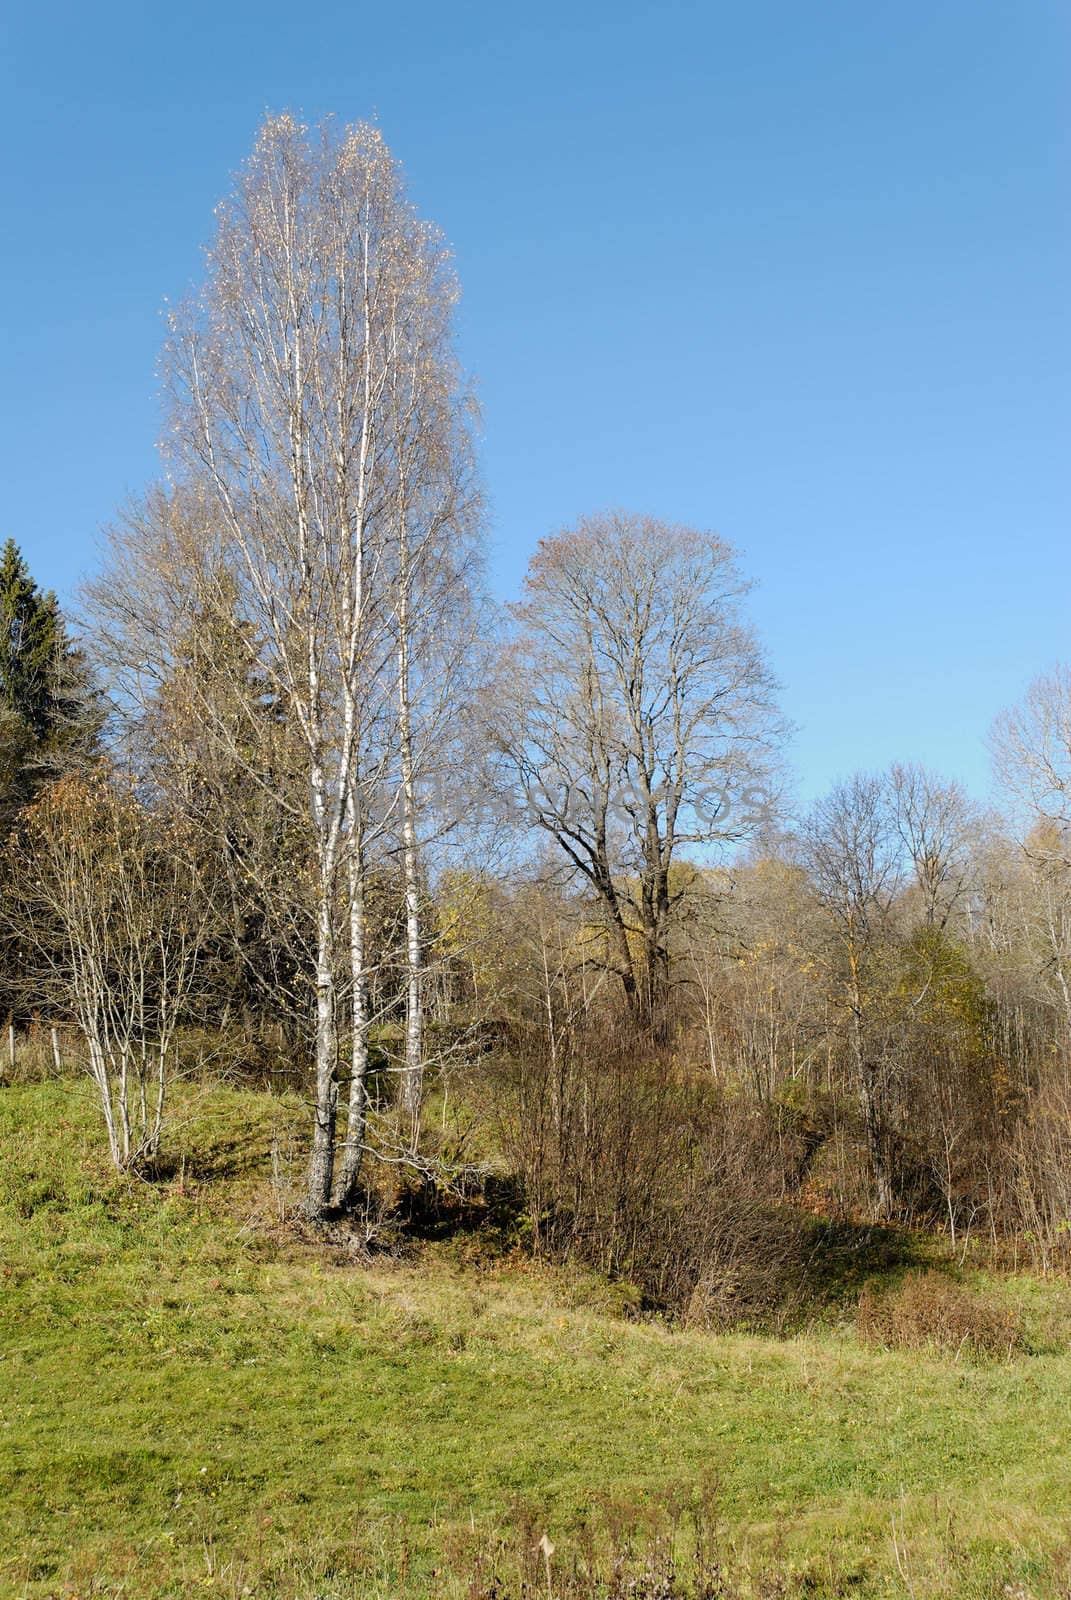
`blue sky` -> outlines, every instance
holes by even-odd
[[[986,726],[1037,670],[1070,653],[1071,11],[1064,0],[738,1],[640,6],[621,0],[502,4],[227,3],[5,6],[0,87],[6,247],[0,257],[4,344],[3,519],[42,582],[66,596],[94,564],[97,529],[154,473],[161,304],[196,280],[213,213],[266,108],[377,120],[408,173],[415,202],[452,240],[464,292],[460,347],[482,395],[495,590],[511,596],[537,538],[600,506],[617,505],[714,528],[738,546],[759,586],[752,605],[798,731],[792,753],[805,797],[852,769],[916,757],[987,790]]]

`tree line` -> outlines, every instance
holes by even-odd
[[[454,346],[458,286],[444,240],[412,208],[398,166],[375,128],[306,128],[282,115],[267,119],[218,219],[203,286],[171,314],[164,356],[164,475],[108,529],[103,570],[86,586],[78,646],[11,541],[0,558],[0,824],[5,842],[0,987],[13,1026],[62,1025],[78,1037],[117,1166],[150,1165],[159,1157],[170,1082],[188,1066],[192,1040],[241,1061],[270,1046],[311,1108],[304,1209],[314,1221],[358,1206],[373,1162],[445,1184],[465,1163],[444,1132],[449,1088],[476,1125],[469,1142],[517,1175],[534,1241],[628,1272],[643,1258],[696,1293],[726,1200],[938,1223],[953,1237],[1016,1238],[1055,1261],[1071,1229],[1071,676],[1052,672],[994,726],[993,748],[1008,815],[985,814],[956,783],[909,764],[847,778],[802,817],[783,798],[784,723],[768,658],[747,617],[748,584],[735,551],[716,535],[622,512],[603,513],[540,541],[518,603],[498,612],[482,587],[485,508],[476,462],[477,407]]]

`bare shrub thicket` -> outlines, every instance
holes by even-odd
[[[1048,1081],[1035,1091],[1017,1122],[1006,1162],[1006,1190],[1004,1208],[1010,1231],[1036,1265],[1044,1270],[1067,1267],[1071,1259],[1071,1087],[1064,1081]]]
[[[113,1162],[123,1168],[153,1159],[158,1151],[179,1025],[186,1019],[201,957],[206,914],[189,861],[182,825],[149,813],[132,794],[101,773],[87,778],[69,777],[56,784],[23,816],[12,843],[20,859],[17,896],[8,901],[4,914],[27,950],[37,1004],[57,1018],[73,1020],[83,1038],[89,1072],[97,1087]]]
[[[787,1108],[758,1105],[683,1067],[636,1032],[630,1022],[604,1023],[559,1040],[552,1054],[538,1031],[516,1042],[499,1076],[496,1098],[502,1142],[523,1181],[527,1225],[534,1250],[558,1260],[576,1260],[637,1284],[649,1302],[709,1324],[735,1322],[770,1323],[797,1298],[799,1269],[806,1258],[806,1222],[784,1202],[795,1195],[808,1158],[808,1134]]]
[[[1023,1334],[1012,1311],[990,1298],[984,1298],[938,1272],[932,1271],[909,1274],[895,1291],[883,1292],[867,1285],[859,1299],[856,1320],[857,1331],[866,1342],[894,1349],[916,1349],[930,1347],[976,1358],[986,1357],[1007,1358],[1023,1347]]]

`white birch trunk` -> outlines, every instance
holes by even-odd
[[[345,1210],[353,1204],[361,1172],[366,1136],[370,1050],[370,1014],[365,903],[365,866],[361,826],[358,821],[353,828],[349,864],[349,924],[352,992],[351,1007],[352,1044],[346,1139],[340,1169],[337,1198],[338,1205]]]
[[[408,650],[408,565],[406,561],[402,577],[402,595],[399,614],[399,728],[402,782],[402,829],[404,885],[406,920],[406,1014],[404,1071],[402,1089],[402,1104],[412,1123],[414,1140],[417,1132],[423,1091],[424,1028],[422,981],[423,955],[420,903],[419,863],[416,821],[417,808],[414,773]]]

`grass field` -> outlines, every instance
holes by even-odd
[[[116,1180],[106,1170],[88,1085],[59,1081],[0,1088],[0,1588],[4,1594],[165,1596],[191,1593],[412,1596],[465,1593],[464,1565],[495,1529],[546,1530],[563,1561],[594,1507],[604,1524],[643,1513],[657,1495],[714,1484],[719,1538],[759,1594],[1013,1596],[1065,1594],[1071,1534],[1071,1359],[1061,1335],[1066,1288],[1017,1277],[987,1287],[1019,1307],[1032,1349],[1005,1362],[968,1362],[935,1352],[888,1353],[862,1347],[846,1319],[784,1341],[679,1331],[614,1315],[612,1292],[585,1278],[534,1271],[521,1260],[466,1266],[457,1248],[427,1247],[406,1263],[359,1265],[342,1249],[299,1240],[278,1223],[295,1102],[237,1090],[187,1090],[171,1144],[180,1157],[171,1181]]]

